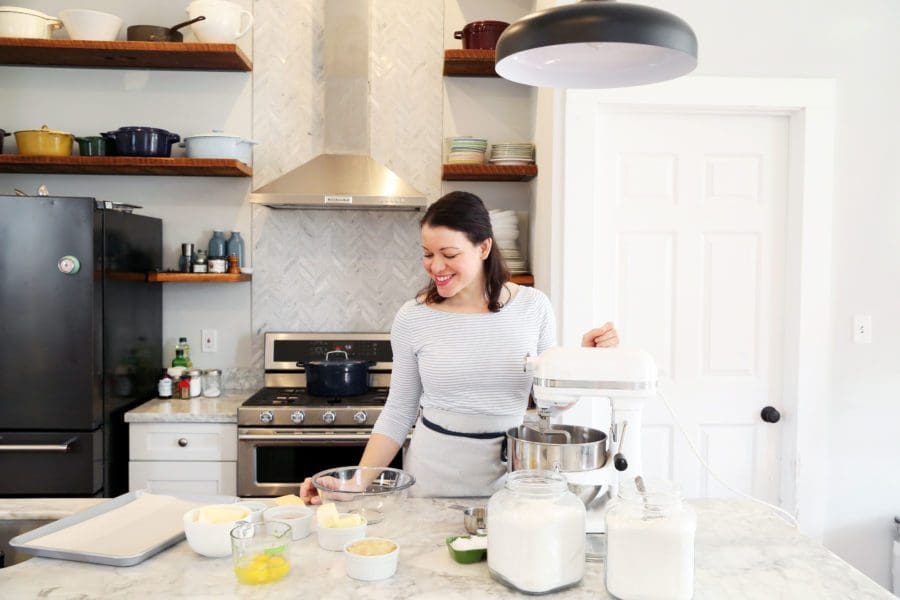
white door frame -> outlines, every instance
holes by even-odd
[[[562,171],[562,188],[551,208],[551,220],[562,225],[553,228],[551,272],[558,275],[559,287],[553,286],[562,344],[577,344],[595,316],[588,300],[602,284],[583,258],[594,256],[594,194],[585,172],[592,172],[590,137],[595,130],[592,122],[578,122],[595,114],[596,105],[633,110],[782,115],[789,119],[790,161],[786,238],[783,406],[781,425],[784,437],[781,479],[782,504],[798,517],[802,531],[815,539],[822,539],[826,509],[828,449],[827,444],[827,410],[830,402],[831,258],[835,91],[833,79],[807,79],[702,77],[696,76],[653,85],[609,90],[568,90],[565,99],[564,159],[558,163]],[[579,264],[585,268],[562,268]]]

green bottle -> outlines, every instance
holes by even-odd
[[[189,364],[187,360],[184,355],[184,351],[180,348],[176,348],[175,355],[170,366],[175,367],[180,367],[189,368]]]
[[[176,350],[180,348],[183,352],[184,359],[186,360],[186,364],[187,368],[192,368],[193,366],[190,354],[190,347],[187,341],[187,337],[180,337],[179,342],[176,346]]]

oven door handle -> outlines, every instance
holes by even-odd
[[[367,433],[362,434],[282,434],[260,435],[239,435],[238,440],[242,441],[246,440],[255,441],[289,441],[316,442],[339,441],[356,441],[367,440],[371,435]]]
[[[59,444],[0,444],[0,452],[60,452],[65,453],[70,451],[72,444],[76,441],[76,437],[73,437]]]

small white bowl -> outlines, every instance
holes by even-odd
[[[123,24],[123,19],[113,14],[85,9],[68,9],[60,11],[59,16],[71,39],[80,40],[115,41]]]
[[[262,522],[264,511],[269,507],[266,503],[259,501],[240,501],[234,504],[236,506],[240,506],[246,508],[250,511],[249,522]]]
[[[365,537],[367,526],[367,521],[363,517],[363,524],[355,527],[341,528],[333,528],[317,527],[317,533],[318,543],[321,548],[332,551],[342,551],[348,543]],[[344,514],[339,515],[344,517]]]
[[[344,547],[346,574],[351,578],[363,581],[373,581],[385,579],[393,576],[397,570],[399,555],[399,545],[392,540],[384,538],[364,538],[347,543]],[[376,542],[385,542],[393,545],[393,550],[385,554],[369,555],[363,555],[352,552],[351,548],[356,545],[370,540]]]
[[[302,539],[310,535],[312,519],[314,512],[310,509],[304,506],[294,505],[288,506],[277,506],[266,509],[263,514],[263,520],[267,522],[279,522],[284,523],[290,526],[292,531],[292,539],[295,541]]]
[[[193,550],[200,555],[215,558],[230,556],[232,552],[230,532],[234,528],[236,523],[249,520],[250,512],[246,507],[240,507],[244,516],[231,521],[220,523],[202,523],[197,520],[198,512],[203,509],[215,508],[228,509],[235,509],[235,504],[223,504],[198,507],[187,512],[183,517],[184,530],[188,543]]]

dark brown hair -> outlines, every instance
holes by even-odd
[[[493,239],[493,232],[489,213],[479,197],[469,192],[455,191],[445,195],[430,206],[420,221],[420,227],[443,227],[463,233],[474,246],[480,244],[489,238]],[[483,262],[485,281],[485,293],[488,303],[488,309],[492,312],[498,312],[503,306],[500,297],[504,285],[509,279],[509,272],[497,244],[492,243],[488,257]],[[438,292],[433,280],[418,293],[425,296],[425,302],[438,304],[446,300]]]

